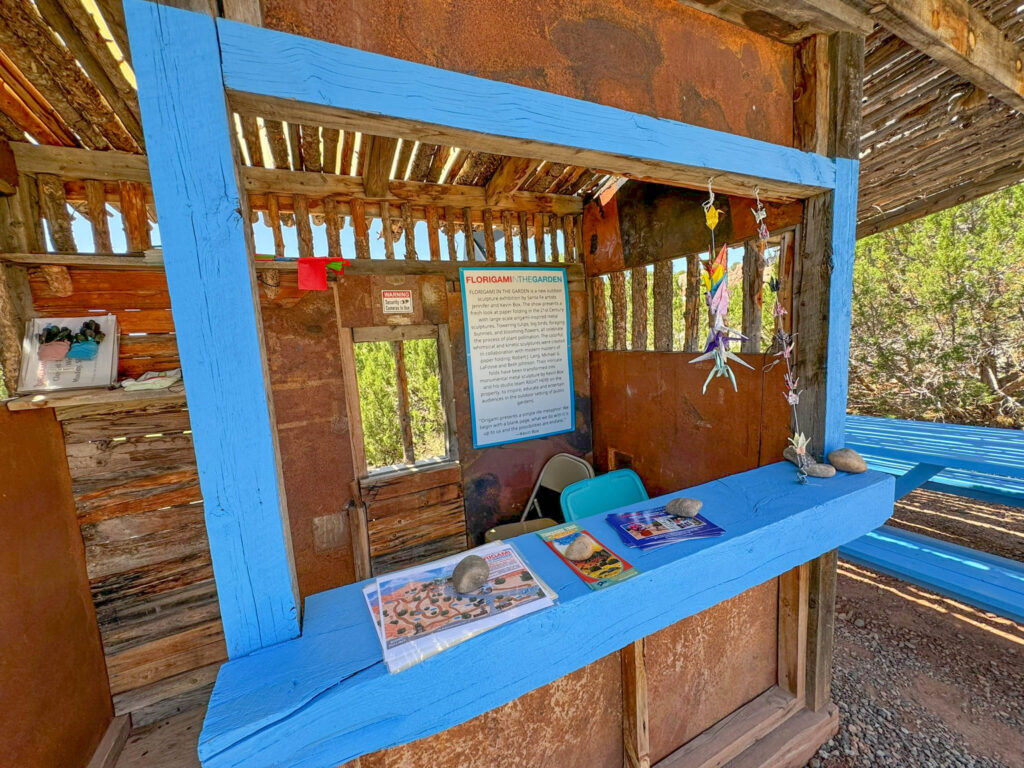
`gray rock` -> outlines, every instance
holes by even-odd
[[[832,451],[828,455],[828,462],[834,466],[837,470],[850,473],[864,473],[867,469],[867,465],[863,458],[854,450],[850,448],[843,448]]]
[[[700,511],[704,503],[697,499],[683,497],[670,500],[666,506],[666,510],[668,513],[688,518],[695,517]]]
[[[795,449],[791,445],[787,445],[783,452],[783,457],[795,465],[799,466],[799,458],[797,453]]]
[[[804,470],[809,477],[824,478],[829,478],[835,476],[836,472],[836,468],[829,464],[822,464],[814,463],[805,467]]]
[[[475,555],[468,555],[459,562],[453,571],[451,579],[454,590],[460,593],[470,593],[480,589],[489,579],[489,567],[487,563],[482,557]]]
[[[587,560],[593,553],[593,546],[589,538],[582,536],[578,536],[569,544],[564,553],[565,557],[570,560],[576,562]]]

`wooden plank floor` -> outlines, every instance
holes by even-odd
[[[114,768],[201,768],[197,753],[197,744],[206,707],[192,709],[168,719],[134,730],[129,737]]]

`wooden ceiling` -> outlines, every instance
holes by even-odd
[[[867,37],[864,97],[859,234],[869,234],[1024,180],[1024,117],[879,26]],[[39,144],[141,153],[145,152],[120,0],[0,0],[0,137]],[[595,169],[516,159],[432,144],[384,139],[354,132],[283,123],[247,115],[239,117],[239,139],[245,161],[250,166],[363,176],[371,157],[388,180],[465,185],[499,190],[591,197],[616,179]],[[1016,44],[1024,43],[1024,15],[1018,0],[972,0],[971,4]]]

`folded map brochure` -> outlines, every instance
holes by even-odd
[[[595,590],[604,588],[636,576],[639,571],[599,542],[589,533],[574,523],[568,523],[543,530],[537,533],[547,544],[590,588]],[[565,555],[571,546],[576,550],[570,553],[581,557],[571,559]]]
[[[617,531],[624,543],[628,546],[645,550],[653,549],[684,540],[721,536],[725,530],[700,515],[690,518],[669,513],[664,505],[651,509],[625,513],[609,513],[606,517],[608,524]]]
[[[398,672],[487,630],[549,606],[557,596],[532,571],[512,545],[498,541],[446,558],[382,576],[362,589],[381,644],[384,660],[390,672]],[[455,591],[450,579],[455,566],[469,554],[477,554],[487,562],[490,569],[489,580],[476,592],[463,594]]]

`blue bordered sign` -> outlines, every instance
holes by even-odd
[[[565,268],[466,267],[460,273],[474,449],[516,442],[574,431],[575,423],[568,285]]]

